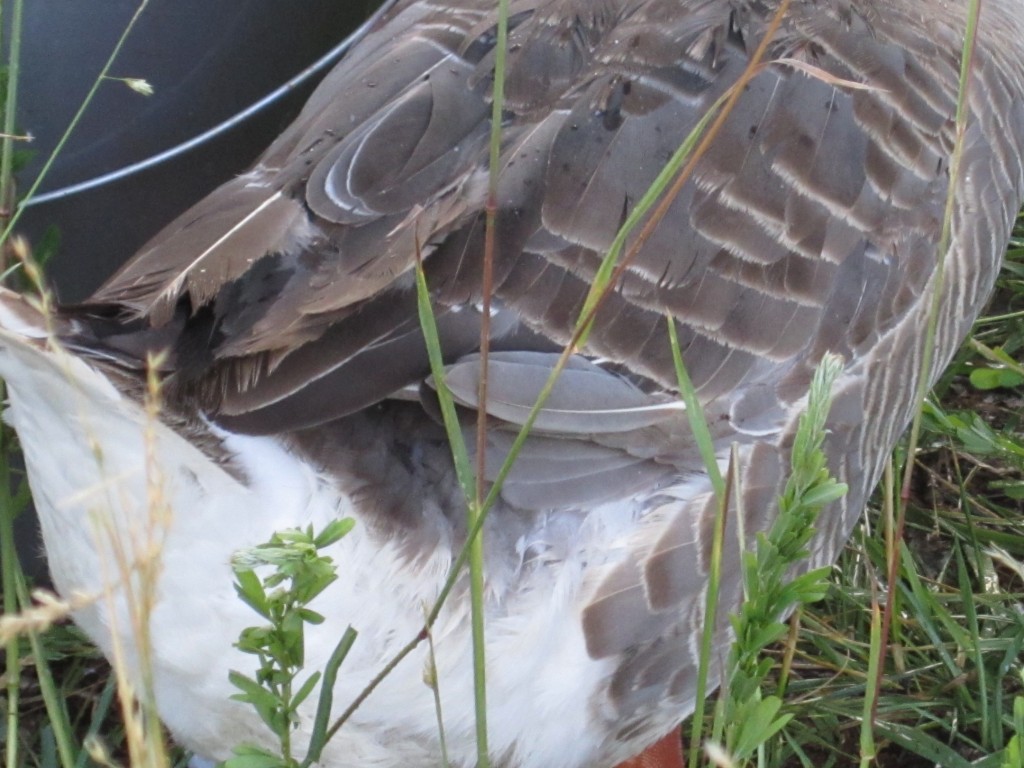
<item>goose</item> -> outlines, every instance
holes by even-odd
[[[686,182],[605,297],[586,342],[574,349],[482,528],[489,743],[493,764],[510,768],[614,766],[652,746],[693,710],[715,500],[679,399],[666,318],[673,322],[723,470],[733,452],[747,546],[771,523],[812,372],[828,352],[842,358],[824,445],[830,469],[850,490],[824,510],[809,554],[812,566],[832,563],[877,481],[884,457],[908,422],[920,376],[935,380],[989,294],[1024,191],[1024,10],[1018,0],[987,0],[980,15],[960,173],[950,175],[967,3],[942,0],[793,0],[773,29],[782,0],[511,0],[492,270],[486,289],[483,262],[497,13],[493,0],[396,0],[324,80],[299,115],[249,171],[231,180],[174,220],[83,304],[50,308],[6,290],[0,298],[0,371],[10,389],[8,419],[20,435],[55,585],[63,595],[110,595],[76,603],[75,620],[106,654],[120,653],[130,677],[148,661],[159,714],[176,741],[208,759],[226,759],[235,743],[274,744],[252,708],[230,698],[229,669],[252,673],[255,662],[233,644],[259,618],[234,594],[231,558],[282,530],[353,518],[353,531],[327,549],[341,576],[310,604],[325,620],[306,630],[306,665],[321,669],[347,625],[359,632],[334,686],[334,701],[347,705],[422,626],[467,535],[466,505],[450,456],[417,310],[416,264],[424,268],[449,383],[489,483],[572,333],[603,256],[665,162],[743,73],[761,44],[766,54]],[[414,767],[439,765],[438,714],[423,672],[434,670],[450,765],[475,764],[469,589],[463,577],[444,604],[430,637],[380,683],[324,749],[324,766]],[[110,565],[157,527],[161,561],[147,638],[131,632],[130,578],[118,580]],[[742,600],[736,513],[727,518],[716,645],[730,641],[728,614]],[[928,311],[938,290],[938,319],[931,368],[922,374]],[[479,398],[482,327],[488,332],[488,398]],[[296,714],[295,742],[310,737],[312,698]],[[944,208],[952,192],[952,235],[942,255]],[[489,417],[482,449],[471,424],[478,409]]]

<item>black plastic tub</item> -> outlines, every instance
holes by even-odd
[[[377,0],[149,0],[111,70],[111,76],[144,79],[155,88],[152,96],[143,96],[116,80],[105,81],[39,190],[42,194],[97,177],[164,151],[216,125],[288,80],[351,33],[377,4]],[[63,299],[73,301],[87,294],[167,221],[230,175],[244,169],[295,114],[315,83],[316,77],[229,132],[156,168],[99,188],[28,208],[21,228],[35,240],[51,224],[59,229],[61,249],[48,270]],[[18,114],[19,131],[33,134],[33,162],[19,174],[23,193],[59,139],[140,4],[121,0],[36,0],[25,4]]]
[[[349,36],[379,4],[379,0],[149,0],[111,70],[112,77],[145,79],[155,92],[145,97],[117,80],[105,81],[38,191],[43,194],[103,176],[161,153],[214,127],[283,84]],[[294,116],[318,80],[316,75],[230,130],[168,161],[117,181],[27,207],[17,229],[37,244],[49,228],[56,233],[60,245],[47,266],[48,276],[63,301],[76,301],[88,295],[156,231],[222,181],[243,170]],[[33,135],[31,161],[18,173],[20,192],[24,195],[63,133],[140,4],[134,0],[35,0],[25,3],[17,113],[18,131]],[[16,521],[18,550],[29,573],[38,583],[46,578],[33,514],[24,514]],[[4,56],[9,49],[10,29],[5,32]]]

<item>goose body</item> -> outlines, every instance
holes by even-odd
[[[683,356],[704,405],[723,469],[735,444],[746,537],[769,526],[811,373],[827,351],[844,357],[825,442],[831,468],[851,491],[822,514],[811,563],[832,562],[912,411],[933,290],[942,291],[932,378],[944,366],[990,292],[1024,187],[1024,11],[1017,0],[990,0],[983,5],[944,282],[936,286],[936,266],[948,189],[966,3],[937,0],[795,0],[767,51],[771,63],[754,75],[706,155],[601,308],[586,344],[571,360],[484,526],[490,745],[495,765],[513,768],[613,766],[651,743],[692,711],[713,516],[713,495],[678,402],[665,316],[675,321]],[[348,624],[360,633],[335,687],[337,706],[346,706],[404,643],[416,636],[466,535],[465,508],[435,408],[415,303],[413,267],[422,256],[454,394],[467,413],[476,410],[483,243],[495,14],[491,0],[399,0],[323,82],[300,115],[250,171],[223,186],[167,227],[82,306],[61,309],[50,321],[13,293],[0,296],[0,372],[10,385],[10,420],[20,434],[55,582],[62,594],[96,593],[113,583],[116,599],[83,605],[75,618],[108,655],[119,639],[134,666],[140,657],[111,536],[137,548],[157,530],[163,557],[148,644],[160,714],[180,743],[210,758],[225,758],[235,742],[271,743],[255,713],[229,698],[228,670],[254,667],[231,643],[259,618],[233,594],[230,557],[281,529],[353,517],[356,529],[329,550],[342,576],[313,605],[327,620],[307,630],[307,666],[320,668]],[[744,70],[779,4],[769,0],[512,0],[491,316],[487,456],[489,480],[571,333],[602,255],[668,157]],[[331,767],[439,765],[437,720],[423,645],[386,679],[328,745],[323,762]],[[452,765],[475,763],[467,585],[460,581],[432,630],[445,732]],[[740,600],[737,536],[727,530],[719,642],[728,641],[727,614]],[[163,350],[161,418],[144,408],[145,357]],[[308,737],[313,704],[301,711],[297,738]]]

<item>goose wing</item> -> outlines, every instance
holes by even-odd
[[[230,182],[172,223],[96,293],[94,304],[114,304],[159,327],[184,310],[189,318],[188,344],[199,336],[210,350],[199,380],[209,406],[240,428],[263,432],[309,425],[359,408],[425,375],[426,361],[414,309],[413,264],[424,257],[449,357],[473,352],[477,342],[495,18],[490,2],[464,0],[453,4],[401,2],[325,81],[300,116],[250,172]],[[912,54],[853,30],[826,31],[795,14],[769,54],[802,60],[833,75],[870,83],[877,90],[853,93],[780,64],[759,73],[688,184],[642,249],[600,316],[589,350],[669,389],[673,383],[664,314],[675,317],[688,366],[707,400],[736,391],[738,383],[776,385],[789,373],[803,386],[808,368],[825,349],[856,355],[901,317],[929,277],[945,190],[944,167],[953,95]],[[667,158],[741,73],[770,16],[727,0],[692,2],[617,0],[514,3],[499,196],[495,334],[514,348],[566,342],[600,258]],[[344,393],[327,411],[307,412],[316,387]],[[898,147],[887,138],[899,129]]]

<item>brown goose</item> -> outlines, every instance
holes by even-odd
[[[10,384],[12,422],[21,434],[55,581],[62,592],[98,592],[110,580],[111,530],[137,532],[147,525],[147,466],[159,465],[161,492],[175,512],[163,535],[163,566],[150,643],[158,705],[173,735],[200,754],[223,759],[237,741],[269,742],[269,735],[249,708],[229,699],[228,669],[252,670],[231,643],[254,616],[232,593],[229,557],[280,529],[352,515],[357,528],[330,551],[344,574],[314,605],[328,620],[307,633],[309,668],[320,667],[346,624],[361,632],[336,686],[336,701],[347,703],[420,626],[465,535],[464,509],[441,428],[430,413],[427,360],[416,316],[412,266],[423,255],[454,390],[466,409],[476,406],[486,174],[495,20],[493,0],[400,0],[322,84],[302,113],[248,173],[225,185],[172,223],[83,306],[60,310],[50,326],[71,354],[47,343],[44,319],[14,295],[3,296],[0,371]],[[529,768],[615,765],[670,731],[694,706],[695,651],[708,563],[711,491],[678,405],[664,316],[670,313],[724,462],[736,443],[747,536],[769,525],[810,373],[828,350],[846,359],[830,421],[827,452],[850,494],[823,514],[812,562],[831,562],[878,476],[880,462],[908,420],[920,364],[948,184],[966,3],[943,0],[795,0],[767,50],[772,63],[753,77],[708,153],[598,314],[593,334],[563,376],[485,526],[490,739],[495,765]],[[488,465],[495,466],[571,331],[602,253],[663,163],[744,69],[778,8],[777,0],[512,0],[491,333]],[[1024,189],[1024,9],[1017,0],[984,3],[932,376],[945,364],[987,295]],[[335,766],[432,766],[438,764],[437,723],[422,648],[387,678],[328,746],[323,762]],[[433,632],[445,730],[453,765],[474,763],[468,608],[464,589],[453,594]],[[136,656],[121,583],[115,601],[83,606],[76,619],[106,652],[119,640]],[[144,357],[163,348],[164,422],[152,427],[139,403]],[[725,550],[724,610],[739,601],[738,544]],[[808,74],[809,68],[870,87],[863,90]],[[297,734],[308,736],[310,711],[301,711]]]

